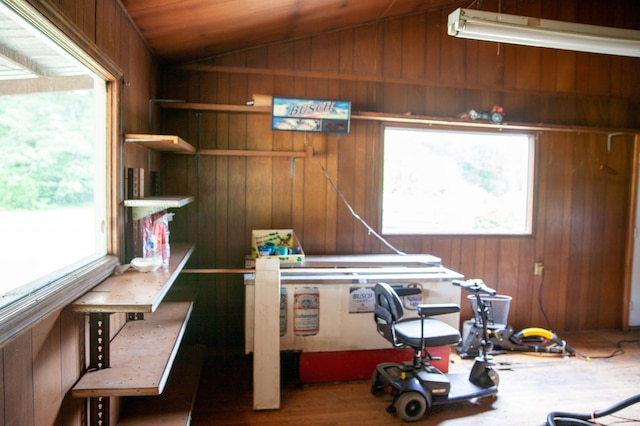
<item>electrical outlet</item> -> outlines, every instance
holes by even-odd
[[[544,264],[541,262],[536,262],[534,265],[534,275],[542,275],[544,267]]]

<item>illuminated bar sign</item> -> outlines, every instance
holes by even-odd
[[[294,98],[273,97],[272,106],[272,130],[329,133],[349,133],[350,128],[351,101],[306,99]]]

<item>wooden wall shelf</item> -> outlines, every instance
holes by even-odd
[[[133,134],[125,134],[124,137],[125,143],[136,143],[151,149],[162,151],[170,151],[190,153],[196,153],[196,148],[178,136],[168,135]]]
[[[154,272],[142,273],[131,269],[117,276],[113,276],[107,279],[73,303],[72,308],[76,312],[95,313],[146,313],[155,311],[190,257],[194,249],[194,245],[185,243],[172,243],[169,266],[168,270],[160,269]]]
[[[166,383],[190,316],[193,302],[166,302],[161,305],[155,313],[146,315],[144,320],[129,321],[111,342],[112,353],[110,367],[87,372],[72,389],[73,397],[92,398],[110,396],[158,395],[162,393]]]
[[[542,131],[565,132],[611,134],[615,133],[622,134],[637,134],[639,129],[626,129],[583,126],[570,126],[539,123],[510,123],[506,122],[498,125],[483,121],[454,118],[446,118],[401,114],[356,111],[351,114],[351,118],[355,120],[363,120],[408,123],[416,123],[439,126],[463,127],[467,128],[528,131]],[[266,107],[193,103],[179,103],[159,102],[158,106],[168,109],[186,109],[204,111],[237,112],[270,113],[272,108]]]
[[[271,106],[253,106],[243,105],[221,104],[194,103],[184,102],[158,102],[157,105],[162,108],[194,110],[205,111],[232,112],[257,113],[271,113]]]
[[[139,220],[145,217],[170,208],[180,208],[194,201],[194,196],[153,196],[140,199],[132,199],[124,201],[124,205],[132,208],[132,216],[133,220]]]
[[[444,118],[398,114],[363,112],[353,112],[352,119],[389,122],[423,124],[432,126],[453,127],[459,127],[481,129],[525,131],[531,131],[540,132],[544,131],[557,132],[582,133],[613,134],[634,134],[638,133],[638,129],[617,129],[598,127],[576,126],[556,125],[540,123],[535,124],[529,123],[516,123],[504,122],[501,124],[494,124],[486,121],[455,118]]]
[[[182,347],[179,351],[164,391],[160,396],[141,396],[127,399],[117,425],[122,426],[155,426],[159,424],[166,426],[190,426],[191,415],[199,382],[205,349],[202,345]]]
[[[89,399],[90,425],[110,424],[110,396],[123,396],[159,395],[163,392],[183,337],[192,310],[193,302],[171,302],[161,303],[177,277],[183,269],[194,249],[193,244],[173,243],[169,268],[146,273],[131,270],[107,279],[72,304],[73,311],[89,313],[89,371],[84,374],[72,389],[72,396]],[[128,313],[128,321],[110,341],[110,316],[114,313]]]

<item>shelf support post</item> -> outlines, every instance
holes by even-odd
[[[100,369],[109,368],[110,364],[110,359],[109,355],[110,349],[110,313],[89,313],[90,331],[90,356],[89,369]],[[109,425],[109,397],[97,397],[89,399],[89,411],[90,409],[89,419],[91,425]]]
[[[89,398],[90,405],[89,406],[90,411],[90,415],[89,419],[92,426],[106,426],[110,424],[110,409],[109,404],[110,400],[109,397],[97,397],[95,398]]]
[[[110,313],[90,313],[90,363],[89,367],[92,369],[101,369],[109,367],[109,350],[110,338],[109,321]]]

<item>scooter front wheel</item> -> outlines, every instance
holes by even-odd
[[[500,378],[498,372],[496,371],[492,368],[488,368],[487,370],[487,374],[496,387],[498,387],[500,382]]]
[[[371,394],[375,396],[379,396],[384,394],[385,392],[383,386],[379,383],[378,378],[378,374],[377,369],[373,371],[371,379]]]
[[[410,422],[418,421],[426,413],[428,406],[426,399],[420,393],[411,391],[403,393],[399,396],[396,405],[397,412],[403,420]]]

